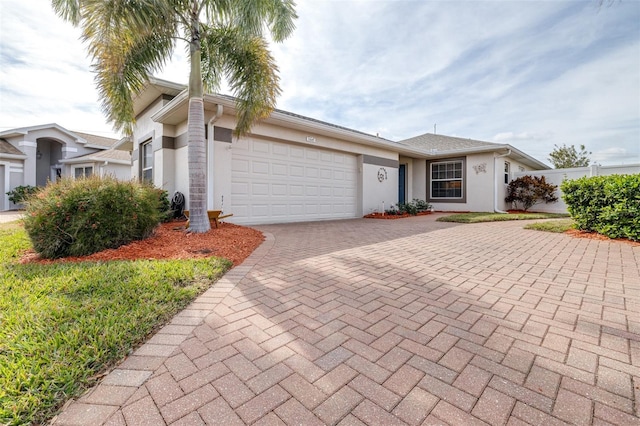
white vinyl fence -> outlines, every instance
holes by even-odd
[[[640,173],[640,164],[633,165],[607,166],[592,165],[587,167],[560,169],[541,170],[535,171],[515,172],[511,175],[513,180],[526,175],[535,176],[544,176],[547,182],[558,186],[557,193],[559,201],[555,203],[547,204],[544,203],[535,205],[529,210],[537,212],[562,213],[567,213],[567,207],[562,198],[562,193],[560,189],[560,185],[564,180],[571,179],[577,179],[582,177],[603,176],[617,174],[635,174]]]

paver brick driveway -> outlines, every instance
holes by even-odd
[[[458,225],[435,222],[435,215],[391,221],[355,220],[258,227],[268,235],[267,241],[242,265],[234,269],[104,379],[100,385],[66,408],[55,424],[178,425],[286,424],[290,425],[499,424],[640,424],[640,248],[626,243],[573,238],[565,235],[524,230],[522,222]]]

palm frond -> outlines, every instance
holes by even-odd
[[[132,97],[138,93],[151,75],[162,67],[171,56],[178,24],[174,2],[151,0],[52,0],[57,13],[81,27],[83,40],[87,43],[87,49],[92,61],[92,67],[95,73],[95,79],[101,98],[101,106],[109,121],[113,122],[115,128],[131,134],[134,118]]]
[[[80,21],[81,14],[80,11],[80,4],[81,0],[52,0],[52,8],[54,9],[55,13],[65,20],[70,22],[76,27]]]
[[[294,22],[297,17],[295,10],[295,2],[291,0],[204,0],[207,19],[208,24],[220,27],[232,27],[240,29],[249,35],[265,36],[265,29],[269,31],[274,41],[281,41],[291,35],[295,28]]]
[[[267,117],[275,107],[277,97],[280,92],[278,70],[275,61],[268,48],[268,44],[264,38],[259,36],[249,36],[237,28],[217,28],[207,27],[205,34],[203,46],[203,58],[207,58],[208,63],[202,66],[207,69],[207,74],[219,78],[222,73],[227,78],[234,95],[237,99],[238,115],[236,134],[241,135],[249,131],[251,124],[257,120]]]
[[[138,34],[134,37],[127,37],[121,32],[120,37],[107,43],[94,44],[91,49],[94,60],[93,68],[96,74],[95,79],[100,94],[102,110],[117,129],[130,134],[135,120],[133,108],[133,96],[140,92],[146,82],[154,73],[160,69],[171,56],[174,42],[172,38],[153,33],[145,35]]]

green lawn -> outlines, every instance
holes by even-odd
[[[521,220],[539,219],[562,218],[566,218],[570,216],[567,214],[543,213],[531,213],[511,214],[507,214],[488,212],[475,212],[471,213],[465,213],[455,214],[438,218],[437,221],[446,222],[467,223],[490,222],[498,221]]]
[[[68,398],[78,395],[95,381],[94,377],[120,360],[221,276],[232,265],[227,260],[213,258],[192,260],[95,262],[42,265],[17,263],[20,253],[31,246],[25,231],[15,224],[0,224],[0,424],[18,425],[46,422]]]
[[[571,219],[560,219],[558,220],[532,223],[525,226],[524,229],[530,229],[550,232],[559,233],[563,233],[575,227],[575,222]]]

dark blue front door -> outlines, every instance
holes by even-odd
[[[406,165],[404,164],[400,164],[399,167],[399,181],[398,198],[398,202],[401,203],[406,203]]]

